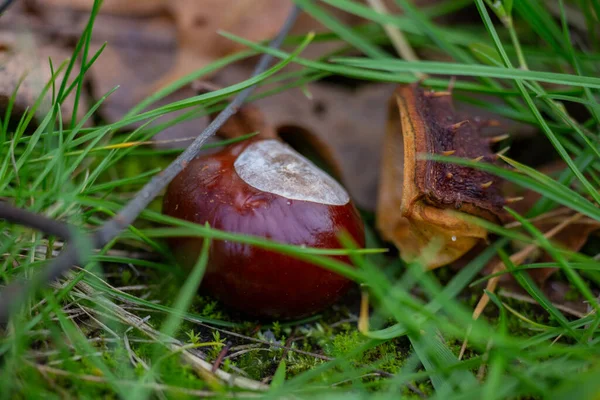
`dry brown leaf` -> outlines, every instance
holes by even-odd
[[[168,3],[169,11],[175,20],[178,31],[179,52],[173,68],[170,73],[156,84],[154,88],[159,88],[172,82],[202,67],[223,56],[242,50],[244,46],[223,37],[217,33],[221,30],[229,32],[253,41],[265,40],[275,35],[294,5],[289,0],[173,0]]]
[[[329,144],[333,146],[348,176],[352,176],[350,191],[358,195],[360,204],[369,209],[374,209],[380,134],[379,127],[386,113],[377,105],[388,96],[391,89],[379,96],[381,85],[374,85],[358,94],[354,90],[338,85],[308,84],[309,89],[314,95],[314,100],[308,99],[298,88],[257,102],[270,123],[276,126],[285,125],[299,125],[313,132],[317,132]],[[95,52],[105,41],[109,44],[88,73],[91,79],[94,97],[98,98],[119,84],[119,89],[105,100],[100,110],[102,117],[109,122],[116,122],[147,94],[156,82],[164,77],[174,66],[178,50],[177,32],[173,21],[161,14],[137,16],[110,11],[97,16],[90,52]],[[36,10],[37,18],[21,11],[18,23],[34,26],[41,39],[49,37],[58,38],[60,42],[72,43],[85,25],[86,17],[84,12],[77,13],[66,7],[74,3],[70,1],[54,0],[55,7],[46,7]],[[215,82],[223,87],[245,80],[252,74],[256,57],[227,67],[217,73]],[[205,125],[206,117],[185,122],[164,130],[155,137],[159,140],[177,139],[195,136]],[[311,30],[322,31],[326,29],[308,15],[302,13],[294,27],[293,33],[300,34]],[[312,44],[303,54],[313,59],[340,46],[339,42],[325,42]],[[188,85],[151,106],[155,107],[192,96],[195,92]],[[356,23],[358,19],[331,7],[330,12],[345,23]],[[362,140],[360,136],[370,130],[369,141]],[[14,24],[1,25],[4,19],[0,21],[0,28],[11,28]],[[357,157],[363,160],[361,167],[357,168]],[[299,69],[297,65],[290,65],[286,70]],[[164,118],[160,122],[178,115],[174,113]],[[312,112],[316,109],[324,109],[324,112]]]
[[[275,35],[294,5],[290,0],[155,0],[148,1],[139,0],[112,0],[104,3],[101,12],[131,15],[155,15],[164,12],[172,17],[177,28],[178,52],[172,69],[161,79],[153,85],[153,90],[160,88],[208,64],[217,59],[241,50],[244,46],[221,36],[218,31],[226,31],[253,41],[265,40]],[[71,7],[80,10],[90,9],[94,1],[76,0],[43,0],[49,5]]]
[[[454,113],[450,93],[426,91],[417,84],[399,86],[390,104],[390,111],[384,144],[377,216],[377,226],[385,239],[391,241],[399,248],[404,259],[411,260],[420,256],[433,239],[442,239],[443,245],[440,252],[425,262],[428,269],[437,268],[458,259],[487,237],[487,230],[463,218],[465,214],[480,217],[499,224],[505,217],[503,207],[506,201],[501,194],[498,178],[488,173],[454,164],[418,159],[419,154],[441,154],[479,160],[485,162],[495,159],[490,150],[490,140],[480,135],[481,122],[469,121],[457,117]]]
[[[48,59],[51,58],[55,69],[71,55],[53,46],[40,46],[35,36],[28,33],[2,32],[0,36],[0,115],[4,116],[7,105],[16,88],[18,87],[12,112],[12,118],[17,121],[26,109],[33,107],[40,95],[45,85],[49,82],[52,75]],[[61,109],[63,121],[70,121],[75,97],[70,95],[62,105]],[[38,115],[43,115],[49,110],[51,99],[51,89],[38,109]],[[82,117],[87,109],[86,100],[84,95],[80,100],[77,116]],[[55,81],[57,88],[61,84],[64,74],[60,73]],[[76,64],[75,71],[79,68]]]

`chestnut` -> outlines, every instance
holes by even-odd
[[[339,183],[285,143],[276,139],[254,139],[230,145],[218,152],[193,159],[168,187],[163,202],[163,214],[200,224],[209,223],[211,227],[224,231],[259,236],[283,243],[320,248],[341,248],[338,235],[343,229],[363,248],[365,240],[363,223],[347,192]],[[212,241],[209,258],[201,289],[231,308],[254,317],[284,319],[305,317],[320,311],[338,300],[351,285],[351,281],[333,272],[293,257],[246,244],[227,241]],[[186,268],[191,268],[198,259],[203,238],[175,238],[168,242],[177,260]],[[349,262],[347,256],[330,256],[339,260]]]

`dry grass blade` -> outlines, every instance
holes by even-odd
[[[530,304],[537,305],[538,303],[536,300],[529,296],[504,290],[500,290],[498,293],[499,296],[525,302]],[[582,318],[586,317],[589,313],[584,313],[570,307],[560,304],[556,303],[552,303],[556,308],[566,313],[578,318]]]
[[[545,233],[544,237],[550,239],[557,234],[570,225],[583,217],[583,215],[578,213],[563,221],[550,230]],[[534,252],[539,247],[535,244],[531,244],[510,257],[511,262],[516,266],[517,266],[524,262],[530,254]],[[490,300],[489,296],[485,292],[480,299],[473,313],[473,319],[476,320],[483,312]],[[500,276],[495,276],[489,280],[486,286],[486,291],[494,292],[500,280]],[[458,358],[460,360],[463,356],[468,344],[468,338],[471,328],[469,328],[465,339],[462,345]],[[492,274],[494,274],[503,271],[506,267],[503,262],[499,262],[493,267]]]
[[[407,61],[417,61],[418,57],[400,29],[395,26],[386,23],[383,27],[400,57]],[[386,6],[382,0],[368,0],[368,2],[374,10],[382,14],[390,14]],[[419,79],[423,79],[427,78],[427,75],[422,73],[414,73]]]
[[[95,383],[106,383],[109,381],[105,378],[100,376],[84,374],[77,374],[52,367],[29,362],[29,364],[43,374],[66,377],[78,380]],[[176,393],[197,397],[214,397],[216,393],[209,391],[188,389],[180,387],[155,383],[142,383],[143,386],[154,391],[164,391]],[[230,397],[243,398],[253,398],[258,396],[258,394],[250,393],[236,393],[235,395],[231,394],[224,394],[226,398]],[[119,385],[129,385],[133,386],[140,385],[140,382],[132,381],[118,380]]]
[[[83,282],[79,282],[75,287],[87,296],[94,298],[98,305],[110,311],[118,320],[127,325],[139,330],[154,340],[162,344],[172,351],[180,354],[183,359],[192,366],[197,373],[207,381],[215,383],[220,382],[224,382],[229,385],[249,390],[262,391],[268,389],[268,386],[259,382],[246,378],[233,375],[220,369],[216,369],[213,373],[213,365],[204,360],[186,348],[177,340],[170,337],[166,337],[161,333],[153,328],[143,319],[129,312],[101,296],[91,287]]]
[[[561,207],[556,209],[540,215],[536,217],[530,219],[529,221],[533,223],[537,222],[546,221],[555,218],[559,218],[563,219],[564,215],[572,213],[572,210],[566,207]],[[522,225],[520,221],[514,221],[504,225],[505,228],[509,229],[519,227]]]

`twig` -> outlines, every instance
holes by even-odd
[[[0,16],[4,15],[3,14],[13,2],[15,0],[5,0],[0,7]]]
[[[209,125],[190,145],[186,150],[163,171],[152,178],[120,212],[113,218],[105,223],[102,228],[86,238],[90,246],[94,248],[100,248],[118,235],[121,231],[134,222],[137,217],[148,205],[168,184],[197,154],[207,139],[214,135],[227,120],[238,111],[240,107],[253,91],[257,85],[253,85],[242,91]],[[78,263],[85,263],[87,254],[80,254],[78,247],[71,244],[56,258],[38,274],[25,284],[21,282],[14,283],[6,287],[0,294],[0,324],[6,323],[11,313],[17,305],[22,304],[29,294],[40,285],[57,279]],[[298,7],[294,6],[277,36],[269,46],[274,49],[279,48],[297,19],[300,11]],[[252,75],[256,76],[265,71],[272,59],[272,55],[264,54],[259,61]],[[0,217],[7,217],[0,214]]]
[[[102,357],[105,353],[99,351],[89,354],[82,354],[66,358],[67,359],[59,359],[47,362],[47,365],[58,365],[62,364],[66,361],[77,361],[82,360],[86,357]]]
[[[214,397],[215,393],[210,391],[202,390],[197,390],[163,384],[153,383],[140,383],[135,381],[118,380],[114,382],[120,385],[135,386],[141,385],[146,388],[149,388],[156,391],[168,391],[181,393],[197,397]],[[106,383],[110,381],[104,377],[94,375],[82,374],[77,374],[67,371],[43,365],[27,362],[41,373],[48,373],[57,376],[62,376],[78,380],[95,383]],[[259,394],[243,392],[242,393],[228,394],[221,394],[221,396],[229,397],[244,398],[250,397],[251,398],[258,397]]]
[[[277,344],[264,340],[254,338],[250,336],[244,335],[223,329],[208,325],[196,319],[190,318],[183,316],[188,321],[194,323],[199,326],[201,326],[211,330],[215,330],[221,333],[231,336],[236,337],[252,342],[266,345],[272,348],[277,349],[284,348],[284,346]],[[331,361],[335,358],[330,357],[320,354],[292,348],[289,348],[289,351],[300,354],[309,356],[320,359],[326,361]]]
[[[498,293],[499,296],[516,300],[524,302],[535,305],[539,305],[539,303],[534,299],[532,297],[517,293],[504,290],[500,290]],[[552,302],[552,305],[561,311],[571,315],[580,318],[585,318],[588,314],[562,304]]]
[[[137,355],[132,349],[130,343],[127,333],[128,332],[124,332],[123,340],[124,346],[129,356],[130,361],[135,368],[139,365],[141,365],[144,369],[145,370],[149,372],[150,368],[146,362],[138,356]]]
[[[64,239],[69,239],[75,228],[65,223],[51,219],[45,216],[15,207],[4,201],[0,201],[0,218],[12,223],[16,223],[36,229],[50,235],[60,237]]]
[[[229,351],[232,345],[232,342],[227,342],[227,343],[224,347],[220,352],[211,369],[211,372],[214,373],[219,369],[223,360]]]
[[[564,219],[564,215],[572,212],[572,210],[567,207],[561,207],[554,210],[550,211],[528,220],[530,223],[542,221],[549,222],[552,218],[556,218],[562,220]],[[519,221],[514,221],[504,225],[504,228],[510,229],[522,226],[522,223]]]
[[[382,24],[383,27],[391,41],[395,49],[402,59],[409,61],[419,61],[418,57],[400,29],[394,25],[388,24]],[[382,0],[367,0],[370,6],[379,13],[384,14],[390,14],[386,6]],[[414,73],[420,79],[428,78],[426,74],[419,72]]]
[[[224,358],[232,360],[242,355],[252,352],[272,352],[272,349],[268,348],[260,347],[256,347],[254,348],[248,348],[244,350],[240,350],[234,353],[229,354]]]

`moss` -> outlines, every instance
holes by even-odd
[[[170,353],[171,355],[162,355],[160,364],[156,373],[156,379],[164,384],[190,389],[204,389],[208,386],[189,364],[182,362],[180,355]],[[143,343],[137,345],[132,343],[133,351],[149,365],[151,358],[155,353],[156,345]],[[137,377],[143,377],[147,372],[143,365],[138,365],[134,371]],[[125,359],[120,359],[120,363],[129,363],[125,365],[131,365],[128,357]]]
[[[175,356],[164,359],[161,363],[159,370],[160,381],[169,385],[191,389],[206,389],[207,387],[206,383],[198,376],[192,367],[187,364],[181,362],[180,357]]]
[[[286,361],[286,375],[288,379],[299,374],[303,372],[309,371],[317,367],[325,362],[324,360],[311,356],[299,354],[293,352],[289,352]]]
[[[239,357],[237,361],[237,366],[247,373],[251,379],[260,380],[275,373],[279,358],[277,355],[278,351],[266,349],[255,349]]]
[[[209,297],[201,296],[197,296],[194,300],[193,307],[193,311],[203,316],[208,318],[221,320],[225,318],[225,313],[218,302],[218,301]]]
[[[372,366],[384,371],[392,373],[398,372],[404,363],[406,356],[399,348],[398,344],[399,340],[392,340],[383,343],[358,355],[353,356],[348,359],[355,368],[360,368],[366,366]],[[348,355],[367,342],[366,338],[356,330],[349,330],[335,335],[331,341],[323,346],[325,353],[332,357],[336,358],[341,357],[348,358]]]
[[[123,283],[123,284],[127,285],[131,281],[132,275],[131,271],[129,269],[125,269],[121,274],[121,279]]]

